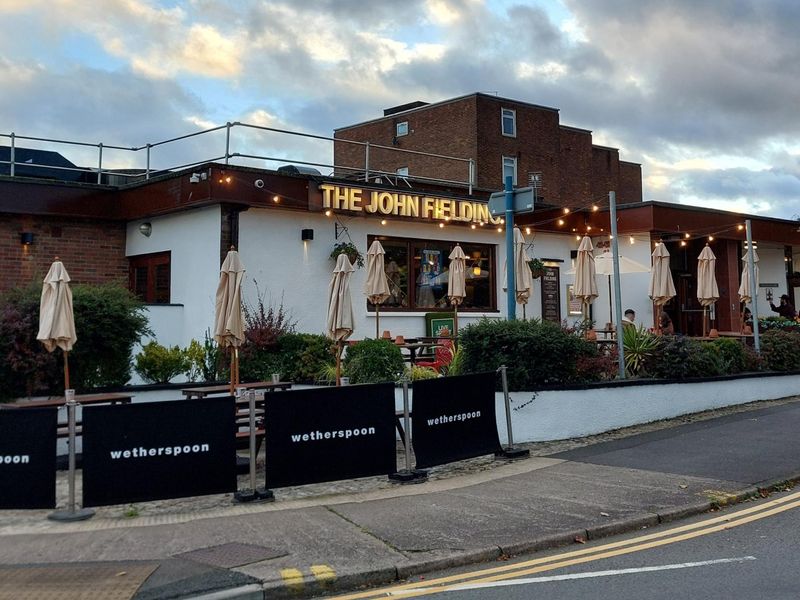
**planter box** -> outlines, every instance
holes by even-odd
[[[707,410],[762,400],[771,400],[800,394],[800,373],[770,375],[754,374],[735,377],[725,377],[686,382],[663,382],[643,381],[617,382],[606,385],[580,386],[532,392],[510,392],[514,442],[547,441],[587,436],[625,427]],[[507,431],[503,393],[496,393],[497,428],[502,442],[507,443]]]

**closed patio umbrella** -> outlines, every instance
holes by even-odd
[[[341,364],[341,355],[344,341],[352,334],[354,327],[354,317],[349,285],[349,281],[354,269],[348,258],[345,254],[339,254],[328,291],[328,306],[326,328],[327,335],[337,343],[336,361],[336,384],[340,386]]]
[[[230,392],[234,394],[236,386],[239,382],[239,372],[238,349],[245,340],[241,300],[241,286],[245,271],[238,252],[232,246],[225,259],[220,269],[220,278],[216,292],[214,338],[222,347],[231,347]]]
[[[380,242],[376,239],[371,245],[367,254],[367,276],[364,288],[364,292],[371,303],[375,306],[376,312],[376,338],[378,338],[380,333],[379,314],[380,305],[391,296],[388,280],[384,266],[384,260],[385,252]]]
[[[719,298],[719,292],[717,283],[715,277],[715,269],[716,257],[710,247],[706,245],[698,257],[697,292],[697,296],[698,300],[703,307],[703,336],[706,336],[708,329],[708,307],[714,304]]]
[[[525,240],[520,228],[514,227],[514,257],[515,293],[516,303],[523,305],[523,318],[526,318],[525,310],[531,294],[533,286],[533,280],[528,261],[529,260],[525,249]],[[507,281],[506,271],[507,267],[507,262],[504,266],[503,282]],[[504,285],[504,291],[508,287]]]
[[[593,254],[593,246],[591,240],[588,236],[584,236],[581,241],[578,250],[576,262],[574,290],[573,295],[582,301],[582,314],[585,321],[588,317],[588,307],[598,295],[597,287],[595,277],[595,262]]]
[[[40,303],[40,323],[37,339],[41,341],[47,351],[52,352],[57,348],[61,348],[63,353],[65,390],[70,388],[68,354],[77,340],[74,320],[72,294],[69,285],[70,278],[62,262],[56,257],[43,281],[43,286]]]
[[[649,289],[649,295],[654,305],[654,313],[655,327],[658,327],[658,318],[659,308],[676,295],[676,291],[673,280],[669,264],[670,259],[670,255],[663,242],[659,241],[656,246],[652,254],[652,268]]]
[[[458,327],[458,308],[466,296],[465,282],[466,264],[466,256],[459,244],[456,244],[455,248],[450,253],[449,258],[450,262],[448,274],[448,296],[454,308],[454,325],[453,338],[457,337]]]
[[[739,287],[738,292],[740,303],[747,304],[752,302],[751,281],[749,265],[749,253],[746,252],[742,259],[743,263],[743,268],[741,278],[741,283]],[[759,269],[758,265],[759,259],[757,252],[754,248],[752,251],[755,283],[755,287],[758,287],[759,281]],[[744,314],[742,317],[741,329],[744,330]]]

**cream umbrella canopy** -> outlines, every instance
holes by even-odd
[[[41,341],[47,351],[52,352],[57,348],[61,348],[63,353],[65,390],[70,388],[68,355],[77,339],[74,321],[72,295],[69,285],[70,278],[62,262],[56,257],[43,281],[43,286],[40,303],[40,323],[37,339]]]
[[[457,244],[448,257],[450,261],[448,276],[448,296],[454,308],[454,328],[453,337],[457,337],[458,327],[458,307],[463,301],[466,296],[465,275],[466,277],[466,256],[459,244]]]
[[[655,326],[658,327],[658,307],[662,306],[673,297],[676,295],[676,292],[669,265],[670,255],[663,242],[659,241],[656,246],[652,254],[652,266],[651,277],[649,287],[649,295],[654,305],[654,316]]]
[[[380,326],[380,312],[379,314],[380,305],[391,296],[388,280],[384,266],[384,260],[385,252],[380,242],[376,239],[371,245],[367,254],[367,276],[364,288],[364,292],[368,299],[376,308],[376,338],[379,338]]]
[[[738,292],[740,303],[748,304],[752,302],[751,281],[749,265],[749,253],[745,253],[741,260],[744,262],[741,278],[741,283],[739,287]],[[759,259],[757,252],[754,248],[752,251],[755,283],[756,288],[759,283],[759,269],[758,265]],[[741,329],[744,330],[744,314],[742,320]]]
[[[528,257],[524,247],[526,242],[522,233],[518,227],[514,227],[514,254],[515,296],[517,304],[523,305],[523,318],[525,318],[525,309],[531,295],[533,286],[533,280],[528,261]],[[503,282],[507,282],[507,262],[504,266]],[[507,291],[507,284],[502,288]]]
[[[336,361],[336,384],[340,385],[341,363],[341,354],[344,341],[352,334],[354,327],[354,317],[349,285],[349,281],[354,269],[348,258],[345,254],[339,254],[328,291],[328,306],[326,328],[327,335],[337,343]]]
[[[595,277],[595,263],[593,253],[593,246],[591,240],[588,236],[584,236],[579,246],[576,262],[574,289],[573,295],[582,301],[582,313],[585,321],[588,317],[588,307],[598,295],[597,287]]]
[[[230,390],[233,395],[236,386],[239,382],[239,372],[238,349],[243,343],[245,339],[241,300],[241,287],[245,270],[238,253],[232,245],[220,269],[220,278],[216,292],[214,338],[221,347],[231,347],[231,357]]]
[[[706,245],[698,257],[697,292],[697,296],[698,300],[703,307],[703,336],[706,336],[708,329],[708,307],[714,304],[719,298],[719,292],[717,283],[715,277],[715,269],[716,257],[710,247]]]

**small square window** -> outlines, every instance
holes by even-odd
[[[516,111],[512,109],[501,109],[501,127],[502,135],[512,137],[516,137]]]
[[[408,121],[403,121],[405,122],[400,122],[396,124],[396,137],[404,136],[408,135]]]
[[[409,169],[406,165],[405,167],[401,167],[397,168],[396,173],[398,176],[407,177],[409,174]]]
[[[512,157],[504,156],[502,160],[502,177],[503,179],[502,184],[505,185],[506,177],[511,176],[512,178],[512,185],[517,185],[517,161],[516,157]]]

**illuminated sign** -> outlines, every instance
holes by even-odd
[[[337,211],[360,212],[371,214],[449,221],[500,224],[501,218],[492,216],[489,212],[488,205],[484,202],[443,198],[433,196],[376,190],[365,190],[361,188],[328,184],[318,186],[322,192],[322,200],[323,208]]]

